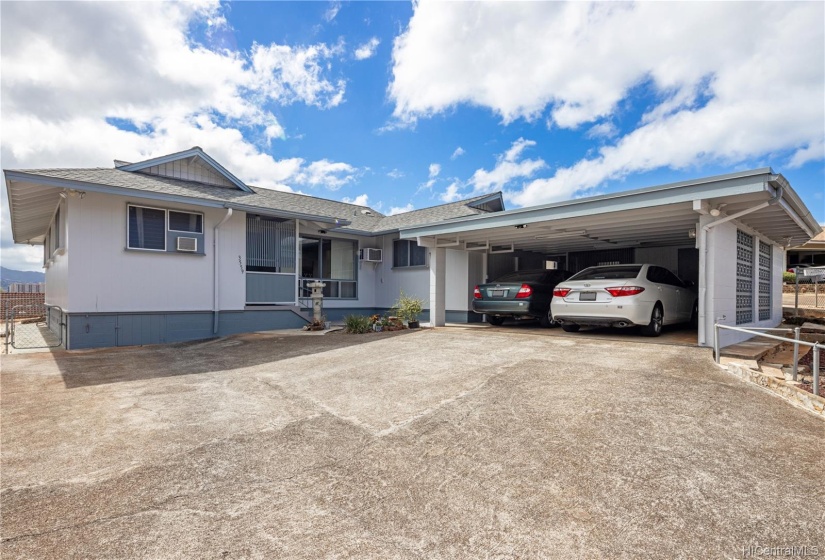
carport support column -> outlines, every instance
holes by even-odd
[[[446,248],[430,248],[430,265],[429,269],[430,273],[430,325],[433,327],[444,326],[446,322],[445,300],[446,282]]]

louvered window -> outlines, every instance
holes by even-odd
[[[759,245],[758,273],[759,285],[758,308],[759,306],[759,320],[769,320],[771,317],[771,285],[772,263],[772,246],[760,240]]]
[[[736,324],[741,324],[753,322],[754,294],[753,286],[754,258],[754,237],[740,230],[737,230],[736,288]]]

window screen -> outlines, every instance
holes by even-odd
[[[166,211],[158,209],[134,206],[129,206],[128,217],[128,248],[147,249],[165,251],[166,247]]]
[[[203,218],[201,214],[173,211],[169,210],[169,230],[174,231],[194,233],[203,233],[203,226],[202,222]]]
[[[426,247],[419,246],[416,241],[408,240],[395,240],[393,247],[393,267],[403,267],[426,266],[426,257],[427,251]]]

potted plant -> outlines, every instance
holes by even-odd
[[[409,328],[414,329],[420,326],[418,318],[423,309],[423,300],[406,295],[402,291],[398,299],[393,306],[393,309],[396,310],[398,317],[407,322]]]

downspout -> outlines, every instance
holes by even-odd
[[[780,202],[784,191],[784,187],[780,185],[776,190],[774,196],[769,200],[755,206],[721,218],[702,227],[699,234],[700,238],[700,269],[703,275],[699,300],[700,304],[699,317],[698,341],[699,345],[705,345],[707,337],[706,312],[708,308],[708,293],[707,289],[709,277],[708,270],[708,259],[713,263],[713,258],[709,259],[708,253],[710,249],[707,243],[708,234],[709,230],[718,225],[762,209]]]
[[[233,213],[233,208],[227,208],[227,213],[219,223],[214,227],[213,238],[213,251],[214,259],[213,282],[213,334],[218,334],[219,316],[219,290],[220,286],[219,279],[219,228],[229,220]]]

